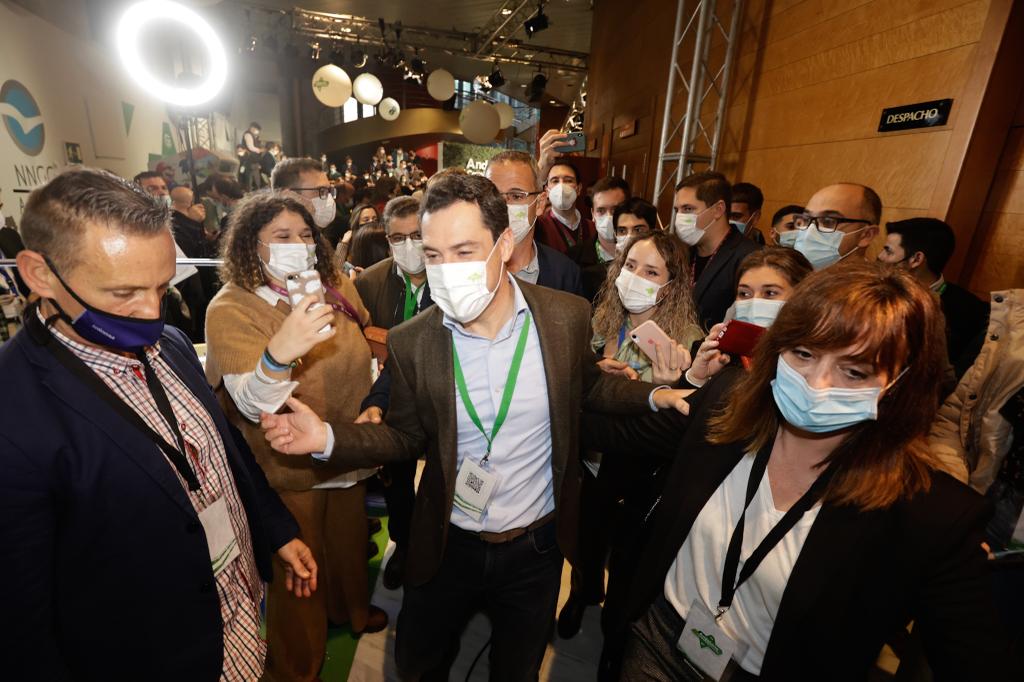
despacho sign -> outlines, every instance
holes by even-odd
[[[953,100],[949,99],[938,100],[883,109],[877,132],[886,132],[940,126],[947,123]]]

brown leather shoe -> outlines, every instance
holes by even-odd
[[[375,633],[384,630],[387,626],[389,621],[387,613],[378,607],[371,605],[369,607],[367,622],[363,630],[353,633],[357,635],[371,633]]]

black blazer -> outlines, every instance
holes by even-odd
[[[969,291],[955,284],[947,282],[940,296],[940,301],[945,320],[948,356],[951,364],[955,366],[970,366],[977,355],[977,350],[973,353],[973,357],[964,358],[972,341],[986,330],[990,311],[990,304],[980,299]]]
[[[0,677],[12,680],[190,680],[216,682],[222,670],[223,644],[220,608],[203,528],[177,477],[157,446],[98,397],[35,339],[57,343],[37,324],[28,326],[0,350],[0,374],[4,379],[0,402],[0,598]],[[231,470],[249,522],[257,566],[264,580],[271,580],[271,553],[299,534],[295,521],[268,484],[240,433],[225,420],[190,344],[179,330],[166,328],[160,353],[212,416],[225,445]]]
[[[730,227],[730,231],[714,256],[708,263],[695,282],[694,297],[698,310],[699,320],[705,330],[723,320],[726,311],[736,298],[736,273],[741,262],[747,255],[762,248],[756,242],[744,237],[737,229]]]
[[[772,680],[865,680],[886,640],[913,619],[915,630],[923,635],[925,649],[937,680],[994,680],[1003,644],[992,602],[985,556],[980,545],[989,507],[977,493],[943,473],[934,472],[930,490],[884,510],[861,512],[851,507],[824,503],[807,537],[784,592],[762,666],[761,678]],[[721,406],[742,369],[727,368],[691,397],[691,417],[664,412],[629,421],[588,417],[584,430],[591,439],[649,449],[673,460],[660,498],[650,518],[647,537],[626,601],[613,615],[617,632],[642,615],[663,590],[666,576],[702,507],[746,452],[742,445],[710,445],[705,439],[707,418]]]
[[[560,252],[537,241],[539,272],[537,285],[559,290],[583,297],[580,268],[576,263]]]

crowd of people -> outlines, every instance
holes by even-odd
[[[952,227],[934,218],[882,222],[882,193],[859,183],[831,184],[765,218],[759,187],[707,170],[677,183],[670,221],[619,177],[603,177],[587,188],[556,130],[543,136],[538,156],[502,150],[479,176],[449,168],[425,179],[412,152],[379,148],[366,169],[309,158],[278,158],[265,170],[256,123],[240,145],[245,176],[211,178],[193,190],[146,171],[128,181],[89,167],[68,170],[31,194],[22,216],[17,273],[28,297],[23,330],[1,349],[0,480],[5,666],[18,679],[152,679],[315,680],[324,661],[328,623],[349,623],[356,634],[388,627],[368,591],[366,488],[372,476],[383,480],[394,550],[383,570],[383,586],[403,590],[394,659],[402,679],[448,680],[465,624],[481,610],[489,618],[491,680],[536,680],[549,641],[577,635],[587,609],[601,604],[600,680],[870,679],[884,646],[895,652],[906,679],[1011,679],[1021,668],[1024,585],[1024,309],[1020,289],[994,293],[986,302],[942,277],[956,244]],[[221,259],[219,269],[176,269],[174,257]],[[564,561],[571,566],[571,592],[560,612],[557,605]],[[884,227],[885,245],[871,261],[867,251]]]

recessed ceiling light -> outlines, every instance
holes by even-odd
[[[549,104],[553,105],[557,105],[559,103],[555,100],[549,100]]]
[[[512,14],[513,10],[510,8],[502,8],[501,13],[503,16],[507,16]]]

